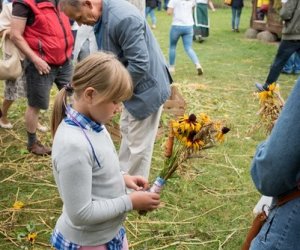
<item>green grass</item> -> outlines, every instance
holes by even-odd
[[[211,24],[210,37],[203,43],[193,43],[194,48],[199,57],[204,70],[204,75],[199,77],[192,63],[184,52],[181,41],[178,45],[176,65],[175,84],[183,95],[187,103],[187,111],[197,113],[204,112],[215,118],[226,120],[231,129],[224,144],[204,152],[203,157],[189,160],[186,164],[187,172],[183,177],[178,175],[168,182],[161,196],[162,207],[144,217],[139,217],[136,212],[129,213],[126,223],[128,238],[132,249],[195,249],[226,249],[231,250],[240,248],[252,218],[252,210],[259,196],[252,183],[249,171],[252,156],[258,143],[267,137],[262,131],[250,131],[259,120],[256,114],[259,108],[257,100],[253,95],[255,81],[264,81],[277,49],[276,44],[267,44],[254,40],[245,39],[244,33],[249,26],[250,18],[250,8],[245,8],[242,14],[240,34],[231,32],[231,8],[221,8],[214,13],[210,12]],[[23,118],[26,103],[23,99],[13,105],[9,116],[14,125],[14,130],[0,130],[1,141],[0,164],[0,249],[10,250],[19,249],[25,244],[16,240],[17,233],[25,230],[27,224],[31,222],[36,226],[38,237],[33,249],[50,249],[49,237],[61,209],[61,204],[53,178],[49,157],[36,157],[26,152],[26,135]],[[160,43],[163,53],[168,57],[168,40],[171,18],[163,11],[157,12],[158,26],[154,33]],[[155,178],[163,163],[162,146],[165,138],[161,137],[155,144],[150,180]],[[279,79],[282,94],[285,99],[296,81],[296,76],[281,75]],[[19,211],[13,211],[12,206],[16,199],[23,201],[26,206]],[[41,141],[51,143],[50,133],[45,135],[39,134]],[[48,122],[50,112],[45,112],[42,117],[44,123]],[[56,92],[52,91],[52,100]],[[168,118],[163,114],[163,121]]]

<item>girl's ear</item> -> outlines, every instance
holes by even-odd
[[[86,88],[84,91],[84,95],[83,93],[85,101],[89,104],[92,104],[93,100],[93,99],[95,95],[96,90],[94,88],[90,87]]]

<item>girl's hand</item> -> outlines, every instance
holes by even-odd
[[[156,193],[147,192],[139,191],[135,191],[137,192],[133,192],[129,195],[132,202],[133,208],[134,210],[145,211],[150,211],[155,209],[158,208],[158,207],[160,203],[160,195]]]
[[[126,174],[124,175],[123,176],[124,180],[127,188],[128,188],[132,189],[136,191],[147,190],[149,188],[149,184],[147,180],[144,177],[140,176],[131,176]]]

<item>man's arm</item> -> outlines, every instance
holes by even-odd
[[[50,66],[31,49],[27,42],[24,38],[23,35],[26,25],[26,19],[15,17],[13,15],[12,19],[11,26],[10,38],[14,43],[23,53],[31,62],[33,62],[36,68],[40,74],[48,74],[50,71]]]
[[[143,21],[136,17],[132,16],[121,21],[118,25],[116,29],[116,40],[119,45],[122,49],[124,58],[127,60],[128,65],[126,66],[132,78],[134,86],[135,87],[137,83],[149,70],[149,52],[146,43],[145,38]],[[155,56],[154,54],[150,56]]]
[[[283,1],[283,5],[280,11],[280,15],[283,20],[286,21],[287,21],[293,18],[295,11],[296,11],[297,3],[298,0],[297,1],[293,0],[287,0],[285,4]]]

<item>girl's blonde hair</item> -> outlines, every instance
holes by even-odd
[[[92,87],[100,93],[99,103],[100,102],[112,101],[118,103],[129,99],[133,93],[133,87],[131,78],[129,72],[115,56],[111,54],[102,52],[97,52],[90,55],[76,65],[75,68],[72,80],[71,87],[66,87],[60,90],[55,99],[52,113],[51,124],[51,133],[53,138],[60,123],[66,115],[65,114],[68,93],[72,93],[75,100],[82,94],[87,87]]]

